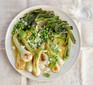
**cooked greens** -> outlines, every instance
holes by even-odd
[[[32,11],[31,11],[28,13],[27,13],[21,18],[19,20],[14,26],[12,32],[12,36],[13,42],[17,50],[18,57],[16,57],[16,67],[19,69],[25,70],[33,73],[33,75],[38,76],[42,73],[43,73],[43,76],[47,77],[51,77],[50,76],[49,72],[51,71],[54,72],[58,72],[59,70],[60,65],[63,65],[65,61],[66,60],[68,59],[70,52],[71,47],[71,43],[72,41],[74,45],[76,42],[76,41],[72,32],[73,28],[74,27],[70,26],[68,22],[60,19],[58,15],[57,17],[53,11],[46,11],[41,9],[37,9]],[[48,68],[48,72],[46,73],[47,72],[44,73],[44,71],[47,71]],[[41,65],[42,69],[40,67],[40,64],[42,64],[44,65]],[[22,60],[21,61],[21,62],[18,61]]]

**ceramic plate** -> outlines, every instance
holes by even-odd
[[[5,45],[7,56],[10,62],[14,68],[16,70],[21,74],[25,76],[30,79],[41,81],[46,81],[55,79],[61,76],[71,68],[76,61],[77,58],[79,54],[80,48],[80,37],[79,32],[75,24],[71,18],[65,13],[64,12],[52,7],[48,6],[33,6],[35,7],[31,7],[23,11],[15,17],[9,26],[7,32],[5,41]],[[11,32],[15,23],[17,23],[20,18],[23,17],[24,14],[29,12],[30,11],[34,10],[35,9],[39,9],[37,8],[42,8],[42,9],[50,11],[54,11],[54,13],[60,17],[60,19],[68,21],[68,22],[72,27],[73,25],[73,31],[72,31],[74,35],[76,40],[76,44],[74,45],[73,46],[71,50],[69,58],[65,63],[64,65],[60,67],[60,71],[57,73],[51,73],[51,74],[50,78],[43,77],[42,75],[38,77],[33,76],[32,73],[21,70],[16,69],[15,64],[15,58],[13,54],[11,42],[11,36],[12,36]]]

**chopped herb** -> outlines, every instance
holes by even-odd
[[[50,74],[48,73],[44,73],[43,76],[49,78],[50,76]]]

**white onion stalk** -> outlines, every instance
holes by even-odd
[[[40,71],[39,64],[40,56],[42,52],[41,50],[39,53],[38,51],[38,55],[33,57],[33,68],[32,72],[35,76],[39,76],[41,73],[41,69]]]
[[[54,72],[55,73],[59,71],[59,66],[56,62],[56,65],[51,69],[53,73]]]
[[[32,56],[30,52],[21,46],[19,42],[18,43],[17,33],[13,35],[13,39],[14,43],[18,50],[21,55],[22,60],[25,62],[31,61],[32,60]]]
[[[32,61],[28,61],[27,63],[26,61],[26,65],[25,69],[30,72],[32,72]]]
[[[22,70],[24,70],[26,65],[26,61],[25,63],[20,56],[19,52],[17,55],[16,62],[16,68]]]
[[[63,65],[64,63],[63,59],[62,58],[58,56],[57,59],[58,57],[58,63],[59,65]]]

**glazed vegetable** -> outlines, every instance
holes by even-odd
[[[63,65],[64,63],[63,59],[62,58],[58,56],[57,59],[58,59],[58,63],[59,65]]]
[[[13,35],[13,39],[14,43],[18,50],[20,54],[22,59],[23,59],[24,62],[28,62],[28,61],[32,60],[32,54],[24,48],[22,48],[22,47],[18,41],[17,37],[17,33]]]
[[[41,51],[39,52],[34,56],[33,61],[33,68],[32,72],[35,76],[39,76],[41,73],[41,71],[39,67],[39,62],[40,56],[42,52]]]
[[[53,61],[51,61],[50,66],[50,68],[53,68],[58,61],[59,65],[65,64],[64,63],[64,62],[60,56],[58,54],[58,50],[56,46],[54,45],[56,44],[51,44],[51,43],[48,39],[48,44],[46,44],[46,47],[49,53],[48,52],[49,56],[53,56],[50,58],[53,58]],[[47,45],[50,44],[52,46]]]
[[[44,45],[43,43],[37,51],[36,49],[36,53],[33,59],[33,65],[32,63],[33,67],[32,72],[35,76],[39,76],[41,74],[41,70],[39,66],[40,59],[42,52],[43,48],[44,50]]]
[[[68,59],[71,47],[71,43],[69,35],[68,34],[66,40],[65,44],[66,46],[65,51],[63,56],[63,60],[67,60]]]
[[[18,52],[16,59],[16,65],[17,69],[29,71],[27,72],[33,72],[31,73],[35,76],[38,76],[43,75],[45,77],[49,78],[51,76],[50,72],[59,72],[60,68],[66,61],[69,58],[71,46],[73,44],[71,43],[72,41],[74,45],[75,43],[76,45],[76,41],[73,32],[74,27],[73,29],[72,25],[71,27],[67,21],[61,20],[59,16],[56,16],[54,12],[52,11],[48,11],[40,9],[36,9],[36,10],[31,11],[27,13],[21,18],[20,19],[14,26],[12,32],[13,41],[14,45]]]
[[[26,61],[26,66],[25,67],[26,71],[32,72],[32,61],[28,61],[27,63]]]
[[[71,31],[72,30],[67,29],[68,31],[69,36],[74,44],[76,44],[76,41]]]
[[[52,72],[56,72],[55,73],[59,71],[59,66],[56,62],[56,65],[52,68]]]
[[[19,33],[20,38],[23,43],[28,50],[32,53],[33,53],[33,50],[32,49],[27,42],[25,38],[25,34],[26,35],[24,31],[22,30],[20,30]]]
[[[26,69],[25,68],[26,62],[23,61],[20,54],[18,52],[16,60],[16,68],[22,70]]]

